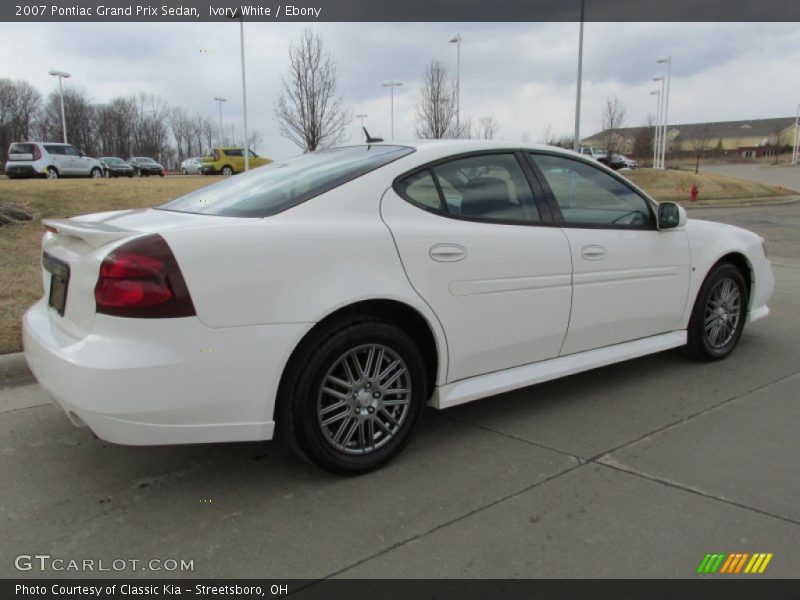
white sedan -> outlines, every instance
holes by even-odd
[[[732,226],[690,219],[676,203],[657,203],[628,181],[597,162],[553,147],[480,141],[440,141],[343,147],[302,155],[208,186],[153,209],[118,211],[47,222],[43,245],[43,298],[24,315],[24,347],[31,370],[74,424],[88,426],[100,439],[134,445],[269,440],[279,426],[297,451],[324,469],[354,474],[375,468],[397,455],[410,439],[426,404],[440,409],[620,361],[678,347],[703,360],[723,359],[733,351],[747,322],[765,317],[775,281],[759,235]]]

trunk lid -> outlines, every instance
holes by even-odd
[[[202,228],[226,226],[234,226],[250,221],[245,219],[192,214],[152,209],[138,209],[94,214],[67,219],[44,219],[43,223],[47,229],[42,245],[43,249],[42,273],[45,300],[51,307],[50,314],[51,322],[72,338],[81,339],[90,332],[96,313],[94,289],[97,282],[101,263],[111,250],[126,240],[150,233],[161,233],[167,238],[170,231],[181,228]],[[65,270],[68,274],[67,281],[63,282]]]

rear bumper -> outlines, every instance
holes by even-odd
[[[110,442],[129,445],[147,445],[266,440],[272,438],[274,428],[273,413],[275,395],[283,368],[294,345],[309,327],[306,323],[213,329],[205,326],[196,318],[168,319],[122,319],[97,315],[93,332],[80,340],[68,337],[53,321],[49,310],[41,300],[27,311],[23,319],[23,340],[26,358],[33,373],[41,385],[76,425],[86,425],[99,437]]]
[[[42,176],[32,165],[20,165],[8,164],[5,169],[5,175],[12,177],[35,177]]]

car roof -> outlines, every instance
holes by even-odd
[[[402,146],[414,148],[416,157],[421,163],[463,153],[506,150],[511,151],[523,150],[530,151],[543,151],[575,158],[586,161],[586,157],[572,150],[543,144],[520,141],[486,140],[449,139],[427,140],[414,139],[410,140],[398,140],[378,142],[372,145],[381,146]]]

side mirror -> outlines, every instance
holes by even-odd
[[[659,230],[667,230],[682,227],[686,224],[687,218],[685,209],[679,205],[673,202],[663,202],[658,204],[658,213],[657,218]]]

